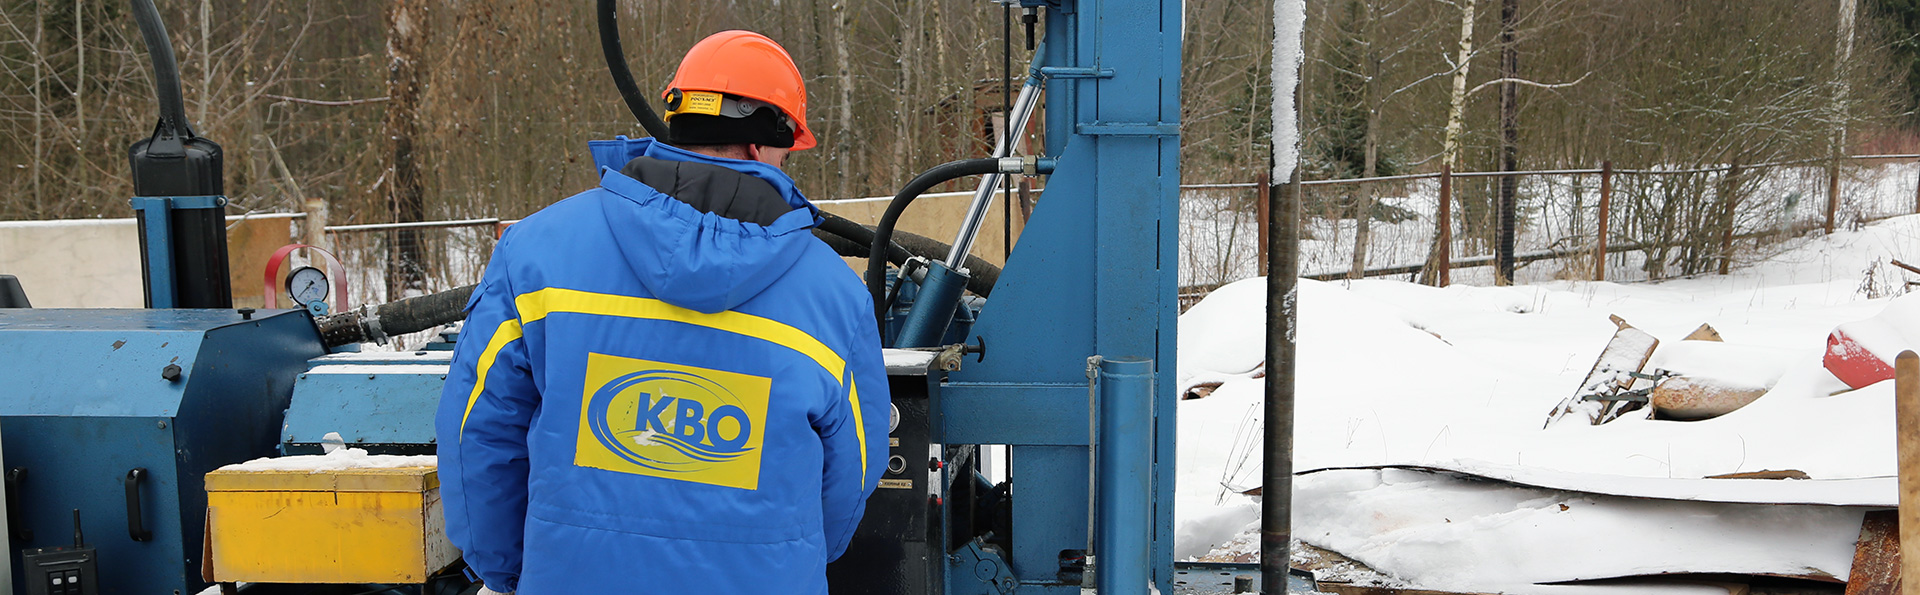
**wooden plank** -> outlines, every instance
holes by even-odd
[[[1894,595],[1900,592],[1899,570],[1901,558],[1897,510],[1882,510],[1867,513],[1864,519],[1845,591],[1845,595]]]
[[[1902,585],[1900,592],[1906,595],[1920,595],[1920,356],[1911,351],[1904,351],[1896,358],[1896,416],[1899,488],[1898,528],[1901,558],[1900,574]]]

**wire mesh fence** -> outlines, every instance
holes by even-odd
[[[1684,169],[1601,169],[1515,172],[1514,281],[1522,283],[1564,279],[1638,281],[1727,272],[1778,254],[1782,240],[1817,230],[1851,230],[1877,219],[1920,212],[1919,155],[1872,155],[1851,157],[1839,168],[1829,162],[1803,161]],[[1300,183],[1301,221],[1300,275],[1322,280],[1392,276],[1416,282],[1488,285],[1496,282],[1497,213],[1499,172],[1438,172],[1376,179],[1311,181]],[[1182,186],[1181,302],[1189,306],[1219,285],[1264,274],[1263,182],[1193,184]],[[1443,216],[1451,238],[1438,243]]]
[[[331,226],[326,229],[328,238],[347,272],[350,299],[353,305],[384,303],[395,299],[437,292],[479,282],[494,246],[499,222],[496,218],[471,220],[398,224]]]

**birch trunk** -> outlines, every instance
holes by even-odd
[[[1442,163],[1454,166],[1456,170],[1460,167],[1459,152],[1464,125],[1464,113],[1471,56],[1474,50],[1474,21],[1477,0],[1460,0],[1461,20],[1456,62],[1457,67],[1452,77],[1452,88],[1443,144]]]
[[[87,85],[86,62],[86,35],[84,9],[86,0],[75,0],[74,10],[77,71],[74,85],[75,123],[74,147],[76,152],[84,155],[86,142],[86,115],[84,91]]]
[[[1460,170],[1459,154],[1464,127],[1464,115],[1471,58],[1474,52],[1474,21],[1477,10],[1477,0],[1457,0],[1461,15],[1455,69],[1452,75],[1452,86],[1443,138],[1442,163],[1453,167],[1456,172]],[[1437,270],[1446,263],[1436,262],[1435,257],[1440,253],[1436,244],[1429,252],[1429,259],[1421,274],[1421,283],[1430,285],[1438,282]],[[1435,243],[1445,234],[1438,228],[1451,225],[1451,221],[1440,221],[1436,220]]]
[[[1378,86],[1383,62],[1376,48],[1378,40],[1378,20],[1369,5],[1365,10],[1367,20],[1363,29],[1365,37],[1362,44],[1367,48],[1364,55],[1366,69],[1363,96],[1367,108],[1364,133],[1363,179],[1377,176],[1378,138],[1378,122],[1381,103]],[[1352,279],[1363,279],[1371,237],[1371,220],[1376,198],[1376,185],[1372,183],[1362,183],[1355,217],[1356,229],[1351,265],[1347,278]]]
[[[1846,112],[1850,87],[1847,74],[1853,48],[1858,0],[1840,0],[1836,36],[1834,75],[1834,98],[1831,110],[1831,163],[1826,232],[1833,233],[1835,224],[1834,220],[1840,201],[1839,182],[1839,169],[1847,148]]]
[[[853,110],[854,82],[851,72],[850,45],[850,23],[844,0],[833,2],[831,9],[835,18],[835,60],[839,86],[837,122],[835,130],[834,148],[837,164],[840,170],[836,177],[835,198],[852,198],[852,177],[856,174],[852,161]]]
[[[45,25],[43,11],[38,3],[30,3],[34,12],[34,31],[30,51],[33,61],[31,94],[34,106],[33,123],[33,154],[31,160],[30,184],[33,211],[44,213],[47,202],[43,200],[41,184],[44,155],[45,126],[44,119],[46,113],[44,91],[44,57],[41,52]]]
[[[891,163],[891,183],[897,185],[908,181],[909,153],[913,144],[909,141],[910,97],[912,93],[914,64],[913,50],[917,34],[914,19],[916,1],[909,0],[898,5],[902,12],[898,16],[899,29],[898,68],[898,87],[895,95],[894,126],[894,144]]]
[[[212,77],[212,58],[213,49],[211,45],[210,26],[211,0],[201,0],[199,16],[200,34],[201,75],[199,110],[195,123],[203,127],[207,124],[210,103],[213,101],[211,89]]]

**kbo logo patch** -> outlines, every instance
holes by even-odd
[[[589,353],[581,421],[574,464],[583,467],[752,490],[757,488],[770,383],[768,378],[702,368]]]

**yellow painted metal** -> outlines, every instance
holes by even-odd
[[[396,469],[363,469],[313,472],[297,471],[215,471],[206,477],[213,567],[216,580],[273,583],[420,583],[458,558],[458,553],[445,538],[436,471],[431,466]]]

